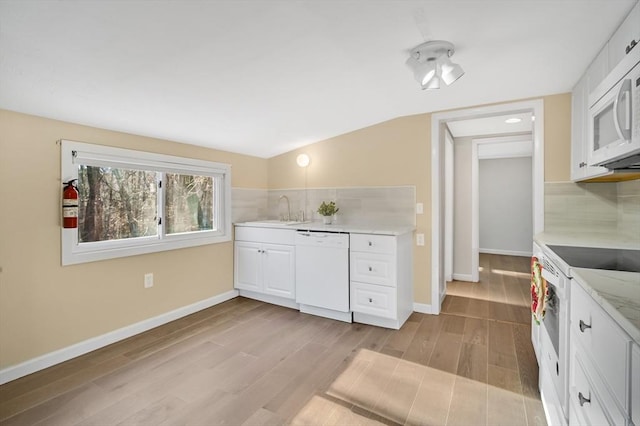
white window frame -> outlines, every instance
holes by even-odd
[[[61,178],[63,183],[78,178],[78,164],[94,166],[150,170],[160,173],[173,173],[191,175],[210,176],[214,178],[215,185],[214,192],[214,213],[217,229],[173,234],[165,234],[166,221],[164,217],[164,185],[158,186],[159,214],[162,223],[158,228],[158,235],[105,241],[78,243],[78,228],[61,228],[62,256],[62,265],[69,265],[163,251],[231,241],[231,166],[227,164],[174,156],[72,141],[61,140]]]

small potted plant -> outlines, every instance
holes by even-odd
[[[332,217],[340,210],[336,206],[335,202],[331,201],[327,203],[323,201],[319,207],[317,211],[323,218],[324,224],[332,224]]]

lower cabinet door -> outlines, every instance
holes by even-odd
[[[357,282],[352,281],[350,286],[351,288],[350,307],[353,312],[358,312],[387,318],[396,319],[397,315],[397,301],[396,288]]]
[[[262,255],[263,265],[263,289],[264,293],[291,299],[295,299],[295,250],[294,246],[266,244],[263,244],[263,251]]]
[[[236,242],[234,246],[234,288],[255,291],[261,291],[261,279],[262,273],[261,269],[262,253],[261,244],[248,242]]]

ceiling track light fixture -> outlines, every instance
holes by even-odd
[[[461,77],[465,73],[460,65],[451,62],[450,58],[455,52],[454,45],[450,42],[438,40],[423,43],[412,49],[406,63],[413,71],[415,79],[420,83],[422,89],[439,89],[441,80],[448,86]]]

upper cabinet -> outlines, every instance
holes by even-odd
[[[588,102],[588,94],[594,91],[595,88],[603,81],[610,71],[608,53],[608,45],[607,43],[590,65],[586,71],[587,83],[587,95],[584,100],[586,105]]]
[[[580,181],[610,174],[612,173],[608,168],[588,166],[587,162],[588,154],[588,141],[587,137],[588,115],[588,96],[589,92],[587,83],[589,75],[585,74],[577,83],[572,92],[572,117],[571,150],[571,181]]]
[[[612,70],[625,56],[629,52],[631,48],[640,49],[640,46],[631,47],[640,42],[640,4],[637,3],[630,13],[618,29],[613,35],[609,41],[607,50],[608,52],[608,70]]]
[[[597,88],[630,51],[640,49],[635,43],[640,44],[640,3],[636,3],[632,10],[610,39],[594,59],[574,88],[572,92],[571,181],[595,180],[608,181],[624,180],[630,178],[638,178],[636,173],[633,177],[630,173],[614,172],[604,167],[588,166],[589,142],[589,97]]]

